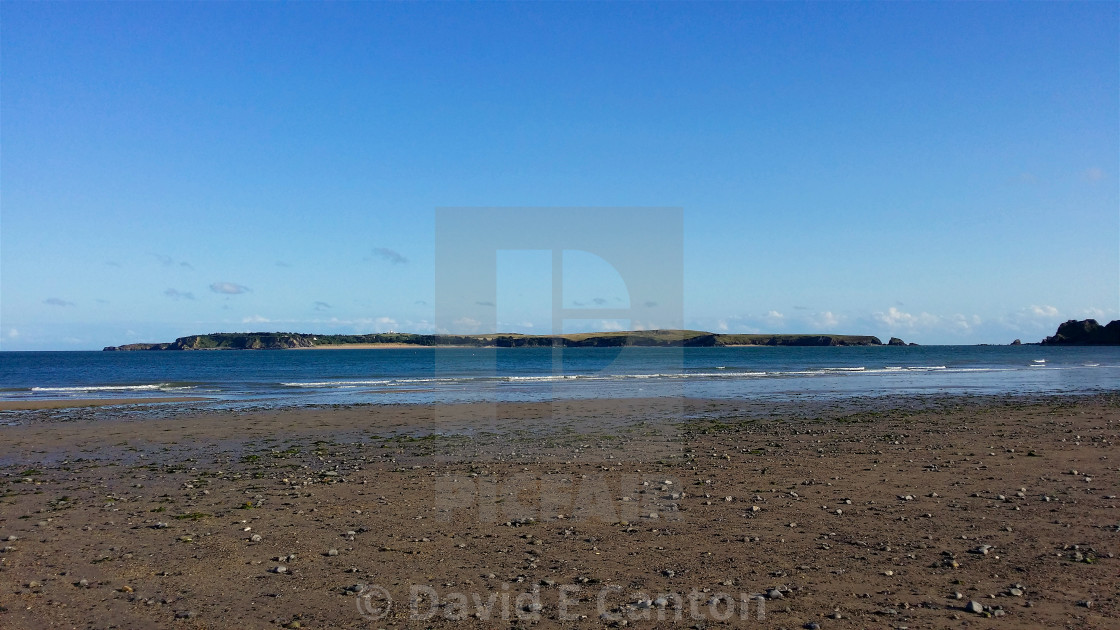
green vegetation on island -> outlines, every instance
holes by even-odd
[[[381,333],[361,335],[322,335],[280,332],[216,333],[186,336],[167,343],[138,343],[105,347],[104,351],[199,350],[286,349],[382,345],[391,346],[445,347],[450,346],[481,347],[615,347],[623,346],[682,347],[755,346],[872,346],[883,345],[878,337],[859,335],[744,334],[720,334],[690,330],[651,330],[647,331],[602,332],[559,335],[532,335],[516,334],[460,335],[393,333]]]

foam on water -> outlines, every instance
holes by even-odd
[[[774,395],[805,396],[888,395],[892,393],[945,393],[1058,392],[1114,390],[1120,379],[1120,348],[1095,347],[925,347],[649,348],[607,348],[565,349],[558,363],[552,349],[374,349],[341,353],[284,351],[107,353],[92,352],[0,353],[0,399],[14,400],[88,397],[107,398],[154,397],[166,392],[182,392],[211,397],[223,404],[247,404],[268,406],[359,403],[464,402],[480,400],[547,400],[555,398],[592,398],[680,396],[726,398]]]

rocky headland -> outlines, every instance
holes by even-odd
[[[1120,320],[1115,320],[1102,327],[1094,318],[1085,320],[1068,320],[1059,326],[1055,335],[1048,337],[1041,342],[1042,345],[1120,345]]]

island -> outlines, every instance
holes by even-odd
[[[631,346],[668,347],[785,346],[879,346],[884,345],[878,337],[865,335],[761,334],[720,334],[690,330],[651,330],[553,335],[498,334],[472,335],[417,334],[405,333],[380,333],[360,335],[325,335],[280,332],[214,333],[181,337],[172,342],[160,343],[137,343],[105,347],[104,351],[256,350],[265,349],[400,347],[608,347]]]
[[[1120,320],[1115,320],[1104,326],[1100,325],[1095,319],[1077,320],[1071,319],[1061,324],[1054,335],[1046,338],[1040,344],[1045,345],[1120,345]]]

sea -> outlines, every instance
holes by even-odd
[[[544,401],[561,399],[690,397],[713,399],[819,400],[907,395],[1087,394],[1120,389],[1120,347],[1019,346],[726,347],[720,348],[431,348],[217,351],[69,352],[0,352],[0,401],[27,401],[62,399],[134,399],[188,397],[206,398],[202,405],[228,409],[327,405],[432,404],[489,401]]]

